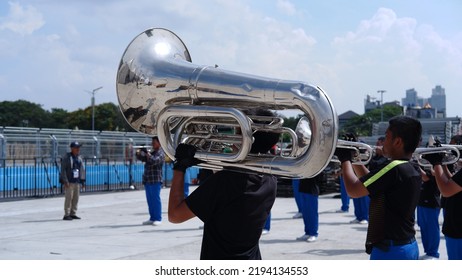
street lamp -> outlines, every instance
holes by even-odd
[[[103,88],[101,85],[100,87],[96,88],[91,91],[86,91],[91,94],[92,94],[91,102],[92,110],[92,131],[94,131],[94,127],[95,111],[95,93],[99,90]]]
[[[381,94],[381,105],[380,103],[381,107],[381,122],[383,122],[383,93],[387,92],[385,91],[387,90],[378,90],[377,92]]]

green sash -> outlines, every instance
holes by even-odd
[[[409,161],[403,160],[395,160],[391,162],[388,165],[383,168],[377,173],[371,177],[363,183],[366,188],[377,180],[389,171],[400,164],[408,162]]]

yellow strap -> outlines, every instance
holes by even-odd
[[[367,187],[373,183],[389,171],[395,167],[403,163],[407,162],[409,161],[401,160],[395,160],[391,162],[388,165],[383,168],[377,173],[371,177],[363,183],[365,187]]]

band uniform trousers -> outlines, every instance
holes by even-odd
[[[65,216],[74,215],[76,215],[80,192],[81,184],[79,183],[69,183],[68,187],[65,187],[65,199],[64,208]]]
[[[452,237],[445,236],[446,246],[448,256],[448,260],[462,260],[462,238],[450,238]]]
[[[421,234],[422,243],[424,250],[425,254],[432,257],[439,258],[440,231],[439,220],[440,208],[433,208],[421,206],[417,206],[417,222],[420,228]]]
[[[361,221],[364,220],[369,220],[369,212],[370,198],[368,195],[358,198],[353,198],[354,210],[355,215],[357,220]]]
[[[157,182],[153,183],[146,183],[145,186],[145,190],[148,207],[151,221],[162,221],[162,209],[160,195],[161,188],[161,184],[160,182]]]
[[[391,244],[385,251],[378,248],[374,246],[370,256],[370,260],[418,260],[419,255],[419,251],[417,241],[413,240],[411,243],[403,245],[397,245]]]

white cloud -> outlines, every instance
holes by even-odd
[[[445,37],[430,25],[419,22],[413,14],[404,13],[404,18],[397,9],[379,8],[362,12],[359,6],[355,17],[345,12],[345,6],[351,8],[349,4],[304,2],[292,0],[260,1],[196,0],[193,5],[189,0],[174,0],[167,2],[140,0],[135,5],[130,1],[117,0],[105,1],[64,1],[52,0],[42,1],[22,0],[21,4],[9,3],[9,12],[0,21],[0,57],[4,66],[0,71],[0,82],[3,98],[13,100],[20,98],[44,103],[44,108],[59,107],[71,110],[88,106],[90,98],[84,91],[103,86],[97,97],[97,102],[117,102],[114,80],[121,55],[129,43],[137,34],[150,27],[169,28],[181,38],[189,50],[195,64],[204,65],[218,64],[222,69],[280,79],[298,80],[321,86],[331,96],[340,114],[350,109],[362,114],[365,94],[375,94],[378,89],[386,89],[386,101],[402,98],[406,89],[416,87],[425,97],[437,83],[448,89],[461,87],[454,82],[461,79],[462,32],[454,38]],[[6,23],[27,23],[14,31]],[[316,12],[307,16],[301,16],[304,10]],[[69,96],[77,96],[71,102]]]
[[[296,13],[296,9],[293,3],[292,3],[288,0],[278,0],[277,3],[277,8],[283,12],[284,13],[288,15],[293,15]]]
[[[437,67],[447,68],[454,59],[459,62],[453,65],[460,65],[460,52],[450,41],[444,40],[428,26],[419,25],[415,19],[407,17],[398,17],[392,9],[380,8],[371,19],[361,21],[356,30],[349,32],[342,37],[336,37],[332,42],[336,50],[335,71],[339,77],[351,77],[347,80],[343,78],[338,82],[343,84],[343,93],[335,97],[342,103],[346,102],[352,94],[376,94],[376,90],[387,89],[386,98],[390,101],[395,100],[400,101],[406,89],[412,88],[421,89],[420,96],[430,97],[431,89],[437,84],[446,82],[447,87],[451,82],[447,75],[447,71],[442,71],[440,77],[434,72]],[[460,69],[453,74],[460,76]]]
[[[23,7],[19,3],[13,2],[9,2],[10,9],[8,14],[5,18],[0,18],[0,30],[5,29],[18,33],[22,35],[30,35],[35,31],[41,28],[45,23],[42,14],[36,10],[33,6],[29,6]]]

